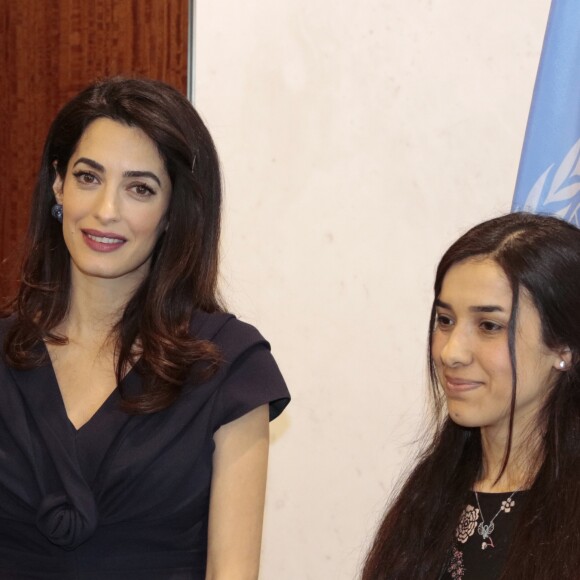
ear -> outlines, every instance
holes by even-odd
[[[557,357],[554,363],[554,368],[560,371],[565,371],[569,369],[572,363],[572,353],[570,347],[566,347],[556,350]]]
[[[55,179],[53,183],[53,192],[55,196],[57,203],[62,204],[63,196],[63,188],[64,182],[58,171],[56,160],[53,164],[55,171]]]

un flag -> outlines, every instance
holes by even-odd
[[[550,12],[531,106],[512,207],[512,211],[526,211],[556,215],[580,227],[580,0],[552,0]]]

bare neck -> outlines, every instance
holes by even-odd
[[[540,444],[538,436],[529,426],[525,427],[514,425],[510,452],[507,464],[503,470],[509,435],[508,429],[486,428],[481,428],[482,456],[482,476],[477,482],[475,488],[478,491],[500,492],[520,490],[529,487],[537,469]]]
[[[119,320],[127,303],[133,295],[141,280],[131,279],[116,280],[85,276],[73,267],[71,273],[71,292],[69,308],[66,317],[57,330],[63,334],[71,341],[86,345],[95,344],[105,345],[110,339],[112,330]]]

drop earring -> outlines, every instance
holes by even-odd
[[[62,223],[63,219],[63,208],[62,204],[56,203],[52,206],[51,210],[51,214],[55,219],[61,223]]]

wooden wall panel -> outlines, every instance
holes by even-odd
[[[30,199],[44,141],[50,122],[63,103],[96,78],[119,74],[150,77],[166,81],[185,93],[187,84],[188,0],[0,0],[0,162],[2,169],[0,184],[0,297],[4,297],[14,290],[22,243],[27,224]]]

